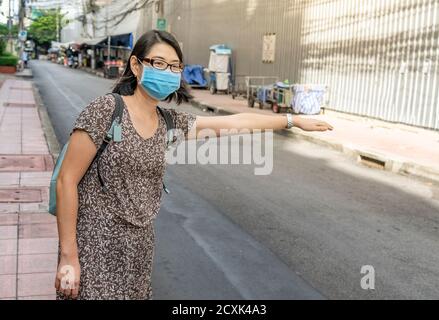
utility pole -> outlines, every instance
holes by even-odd
[[[111,2],[111,0],[108,0],[106,4],[106,11],[105,26],[105,30],[107,38],[107,65],[108,67],[110,62],[111,46],[111,37],[109,34],[108,24],[109,14],[109,6]]]
[[[19,0],[19,31],[22,31],[24,28],[24,24],[25,6],[25,0]]]
[[[60,4],[58,1],[57,5],[56,14],[56,32],[57,42],[60,42]]]
[[[24,22],[25,4],[25,0],[19,0],[19,19],[18,30],[21,34],[22,31],[24,31]],[[25,43],[25,41],[21,38],[19,36],[19,55],[20,59],[22,59]]]
[[[164,0],[159,0],[159,5],[160,7],[159,12],[159,16],[160,18],[164,18]]]
[[[8,22],[8,29],[9,33],[8,36],[8,40],[10,44],[10,51],[12,54],[13,50],[12,35],[12,24],[13,22],[11,14],[12,2],[12,0],[9,0],[9,5]]]

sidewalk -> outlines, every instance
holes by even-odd
[[[0,90],[0,299],[55,299],[54,280],[56,268],[57,252],[57,234],[56,219],[47,213],[48,191],[53,163],[42,127],[38,108],[31,81],[18,80],[14,77],[2,76],[3,84]]]
[[[296,138],[300,138],[341,151],[356,161],[375,167],[401,174],[411,175],[439,183],[439,132],[432,131],[356,116],[344,114],[327,110],[323,115],[311,116],[302,116],[304,117],[320,119],[333,125],[335,129],[330,132],[305,132],[296,128],[284,132],[291,134]],[[230,96],[222,94],[212,95],[206,90],[193,89],[191,92],[194,97],[193,105],[204,110],[210,110],[222,114],[232,114],[246,112],[273,115],[271,109],[248,108],[246,99],[240,98],[233,100]]]

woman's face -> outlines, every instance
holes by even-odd
[[[158,43],[153,46],[150,51],[145,57],[149,59],[154,59],[156,65],[166,66],[167,65],[161,62],[165,62],[170,65],[178,65],[181,63],[175,50],[172,46],[164,43]],[[142,63],[145,65],[151,66],[150,62],[144,61],[140,63],[136,56],[131,56],[131,67],[138,80],[141,78],[143,69]],[[169,70],[169,66],[167,70]]]

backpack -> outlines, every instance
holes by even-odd
[[[94,162],[97,162],[97,173],[99,181],[104,192],[108,191],[102,178],[100,172],[99,159],[111,141],[121,141],[121,124],[124,106],[124,103],[120,95],[115,93],[110,93],[115,97],[116,105],[112,115],[111,124],[107,131],[102,143],[89,167],[87,171],[90,169]],[[56,215],[56,183],[59,173],[69,142],[67,142],[63,147],[58,157],[51,177],[49,193],[49,206],[48,210],[51,215]],[[175,124],[169,111],[158,106],[156,107],[165,121],[167,129],[167,149],[176,141],[175,130]],[[170,192],[163,182],[163,188],[166,193]]]

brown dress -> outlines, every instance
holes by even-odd
[[[153,136],[147,139],[142,138],[135,129],[125,105],[122,122],[122,142],[111,142],[100,158],[100,171],[108,191],[104,194],[98,179],[96,162],[91,166],[78,186],[79,203],[77,225],[77,238],[81,271],[79,299],[152,299],[151,278],[155,237],[153,223],[159,210],[162,191],[162,180],[165,168],[166,134],[166,125],[164,120],[159,114],[159,126]],[[98,149],[111,122],[111,116],[115,107],[114,96],[108,95],[97,98],[83,110],[75,122],[72,132],[77,129],[86,130]],[[169,109],[176,125],[180,132],[179,140],[181,141],[194,123],[196,116],[173,109]],[[57,299],[63,299],[63,294],[57,294]]]

